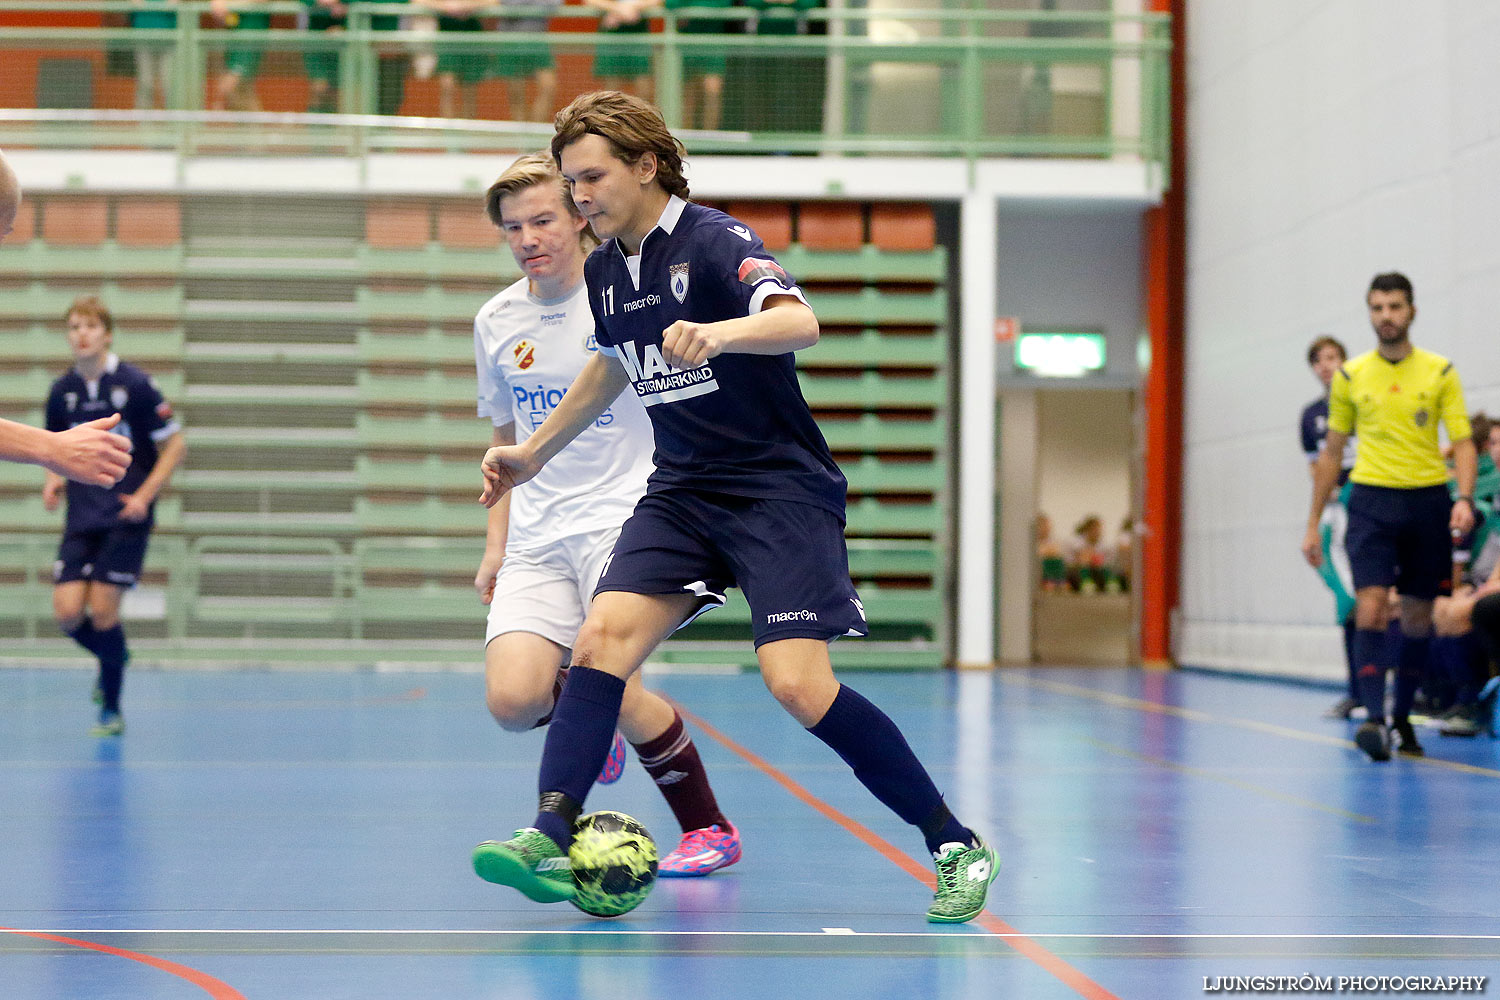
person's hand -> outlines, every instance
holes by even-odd
[[[492,554],[487,551],[484,556],[479,567],[474,580],[474,585],[482,604],[489,605],[493,599],[496,581],[496,576],[504,559],[503,554]]]
[[[60,503],[65,480],[54,476],[48,476],[42,487],[42,501],[44,510],[51,512],[57,509]]]
[[[140,523],[145,521],[149,515],[151,501],[138,492],[131,494],[121,494],[118,498],[122,507],[118,513],[120,520],[131,523]]]
[[[1308,528],[1304,536],[1301,546],[1302,553],[1309,565],[1316,569],[1320,567],[1322,563],[1321,543],[1320,530],[1315,526]]]
[[[523,445],[506,445],[491,448],[487,451],[481,464],[481,471],[484,481],[484,488],[479,500],[487,508],[491,507],[509,491],[535,477],[542,467]]]
[[[127,438],[108,432],[121,421],[118,413],[54,434],[50,442],[49,453],[41,464],[46,468],[69,479],[98,486],[112,486],[123,478],[131,460],[130,443]]]
[[[1472,502],[1465,500],[1458,500],[1452,506],[1450,516],[1450,530],[1456,537],[1468,534],[1474,528],[1474,510]]]
[[[717,339],[707,332],[707,325],[680,320],[670,325],[663,333],[662,357],[672,367],[683,369],[697,368],[722,352],[722,346]]]

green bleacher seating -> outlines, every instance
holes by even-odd
[[[374,333],[368,330],[361,330],[357,333],[358,357],[362,364],[387,363],[461,365],[473,365],[475,360],[473,337],[447,335],[438,329],[429,329],[418,333]]]
[[[0,276],[14,276],[29,275],[40,279],[66,277],[72,278],[107,279],[156,276],[176,281],[183,268],[183,252],[181,247],[129,247],[110,241],[97,246],[51,246],[37,237],[23,247],[14,247],[18,252],[0,255]]]
[[[39,424],[46,389],[69,361],[59,313],[81,291],[97,291],[116,315],[121,355],[155,374],[187,426],[190,459],[158,506],[159,539],[147,567],[168,559],[170,635],[235,639],[266,635],[374,638],[416,636],[427,622],[436,637],[481,636],[484,612],[470,584],[486,524],[477,465],[492,428],[476,415],[471,320],[487,298],[520,276],[504,247],[481,248],[491,234],[472,220],[473,206],[414,197],[391,207],[394,222],[298,241],[266,231],[245,243],[220,230],[199,235],[194,213],[184,206],[176,246],[128,246],[111,233],[92,246],[58,246],[38,237],[0,257],[0,316],[14,331],[0,340],[0,413]],[[835,644],[837,663],[905,667],[937,665],[946,620],[948,444],[951,416],[948,260],[944,248],[920,249],[922,240],[849,247],[859,212],[825,204],[822,235],[809,228],[776,256],[804,286],[825,330],[820,344],[799,354],[800,384],[850,482],[847,531],[851,571],[871,622],[872,642]],[[0,611],[49,629],[48,571],[62,514],[41,511],[37,469],[0,466]],[[736,590],[728,604],[663,648],[662,659],[749,663],[749,610]],[[445,212],[463,214],[469,229],[455,230]],[[703,643],[734,638],[733,653]],[[277,292],[296,281],[298,302]]]

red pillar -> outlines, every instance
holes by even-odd
[[[1151,360],[1144,384],[1145,434],[1144,530],[1141,534],[1142,566],[1140,614],[1141,658],[1146,667],[1171,666],[1171,620],[1179,601],[1182,500],[1182,390],[1184,375],[1185,197],[1185,0],[1151,0],[1151,10],[1171,13],[1170,102],[1171,126],[1170,185],[1160,206],[1146,212],[1143,229],[1145,305]]]

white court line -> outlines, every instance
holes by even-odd
[[[13,928],[0,933],[43,934],[79,937],[128,934],[224,936],[237,935],[292,936],[299,935],[388,936],[415,935],[478,936],[553,936],[600,935],[654,937],[822,937],[832,934],[885,938],[954,938],[952,931],[904,932],[855,931],[849,928],[824,928],[818,931],[710,931],[623,929],[533,929],[282,929],[260,928],[232,929],[159,928],[117,929],[41,929]],[[1110,940],[1391,940],[1500,941],[1500,934],[1366,933],[1095,933],[1070,932],[984,933],[976,936],[995,938]]]

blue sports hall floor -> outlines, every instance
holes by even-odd
[[[922,919],[930,894],[920,838],[877,804],[832,753],[779,710],[755,675],[651,674],[648,682],[685,708],[723,807],[744,835],[744,861],[704,880],[662,881],[639,909],[612,922],[587,917],[566,904],[543,906],[475,878],[468,863],[474,842],[506,835],[531,817],[541,734],[506,735],[487,719],[475,673],[134,671],[127,680],[125,737],[90,739],[89,674],[83,670],[0,669],[0,998],[264,1000],[358,998],[819,998],[1167,998],[1207,996],[1232,977],[1288,977],[1347,994],[1340,978],[1400,977],[1402,995],[1426,978],[1500,974],[1500,742],[1426,737],[1430,758],[1373,765],[1350,744],[1351,725],[1319,718],[1332,692],[1188,672],[1056,669],[961,675],[869,673],[843,677],[896,718],[960,816],[993,838],[1003,862],[985,914],[967,926],[931,926]],[[676,825],[633,758],[621,784],[595,790],[588,805],[635,814],[670,847]]]

